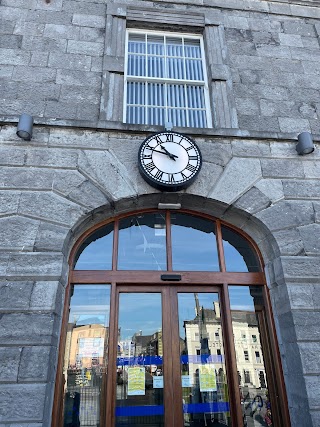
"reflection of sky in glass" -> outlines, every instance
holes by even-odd
[[[104,227],[96,232],[86,240],[84,244],[80,247],[79,251],[80,255],[76,262],[75,269],[78,270],[108,270],[112,268],[112,259],[113,237],[113,224],[107,225],[109,226]]]
[[[121,220],[119,224],[119,237],[118,266],[118,270],[166,270],[166,241],[165,218],[163,214],[158,213],[156,214],[143,214]]]
[[[232,272],[246,272],[249,270],[248,269],[243,258],[235,248],[227,242],[225,240],[223,243],[225,259],[226,263],[226,270]]]
[[[163,271],[167,269],[166,260],[166,238],[165,215],[161,212],[136,215],[120,220],[119,227],[118,270],[148,270]],[[171,213],[172,231],[172,255],[173,271],[220,271],[219,266],[215,230],[215,222],[187,214]],[[75,270],[110,270],[112,266],[113,232],[113,223],[105,226],[93,233],[81,246],[75,259],[76,261]],[[226,264],[226,270],[232,272],[255,272],[260,271],[259,261],[255,252],[249,243],[243,237],[227,227],[223,226],[222,231],[224,253]]]
[[[96,324],[107,326],[109,321],[110,301],[110,285],[75,285],[73,294],[71,298],[70,305],[69,323],[76,323],[77,326],[81,325]]]
[[[215,226],[214,222],[189,215],[179,214],[175,214],[172,218],[172,247],[173,269],[177,271],[219,271],[219,266],[215,233]]]
[[[198,298],[200,308],[214,310],[214,302],[218,302],[219,298],[217,293],[178,293],[178,300],[179,322],[179,334],[181,338],[185,339],[185,329],[183,324],[185,320],[186,321],[194,320],[196,316],[196,295]]]
[[[230,286],[228,287],[229,291],[229,294],[231,309],[232,310],[251,311],[255,311],[254,306],[253,298],[250,294],[250,287],[248,286]]]
[[[142,331],[142,336],[151,335],[158,331],[162,330],[161,299],[161,294],[157,293],[121,293],[119,297],[119,325],[121,337],[120,340],[131,340],[134,334]]]
[[[224,253],[226,265],[226,270],[232,272],[256,272],[260,271],[259,264],[258,260],[255,253],[247,241],[243,237],[231,230],[226,227],[222,227],[222,232]]]

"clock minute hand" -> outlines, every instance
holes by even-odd
[[[161,154],[168,156],[169,155],[165,152],[157,150],[153,148],[149,148],[151,151]]]
[[[178,157],[178,156],[175,155],[168,152],[160,151],[153,148],[149,148],[150,150],[155,152],[161,154],[168,156],[175,161],[176,160],[175,157],[179,158]]]
[[[169,152],[164,146],[160,144],[161,149],[164,150],[164,151],[172,160],[176,160],[174,159],[178,158],[178,156]]]

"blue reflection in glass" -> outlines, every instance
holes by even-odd
[[[222,233],[224,253],[226,265],[226,270],[230,272],[259,272],[260,270],[259,261],[253,248],[249,245],[248,241],[238,234],[231,230],[226,227],[222,227]]]
[[[215,223],[212,221],[186,214],[172,214],[172,254],[173,270],[184,271],[219,271],[219,266],[215,230]]]
[[[253,298],[250,292],[250,288],[254,289],[254,287],[244,286],[228,286],[231,310],[243,311],[248,312],[253,312],[255,311],[254,307]],[[257,290],[261,292],[261,288],[258,287]]]
[[[69,322],[73,323],[76,326],[95,324],[99,324],[107,326],[108,324],[110,306],[109,302],[110,298],[110,285],[95,285],[92,284],[88,285],[75,285],[73,288],[73,294],[71,298],[70,307]]]
[[[113,223],[98,230],[85,240],[85,242],[81,245],[75,258],[75,270],[108,270],[112,268],[112,259],[113,237]]]
[[[118,270],[166,270],[166,239],[165,216],[162,212],[157,213],[141,214],[120,220],[119,225],[119,239],[118,262]]]

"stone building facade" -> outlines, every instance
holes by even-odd
[[[63,304],[68,277],[68,258],[74,242],[91,226],[109,217],[143,208],[156,208],[159,202],[180,203],[185,208],[211,215],[237,227],[251,236],[262,253],[278,339],[292,427],[320,427],[320,291],[320,191],[319,187],[320,169],[318,142],[320,138],[320,11],[318,1],[208,0],[159,1],[55,0],[0,0],[0,74],[1,78],[0,129],[0,275],[0,427],[33,427],[50,426]],[[164,127],[122,123],[126,28],[150,28],[203,34],[204,40],[213,128],[174,128],[193,137],[202,151],[203,167],[196,181],[185,190],[173,193],[159,192],[148,185],[139,174],[137,160],[138,147],[147,136]],[[18,119],[23,112],[33,115],[35,122],[31,141],[20,140],[15,133]],[[316,150],[307,156],[298,156],[295,149],[298,134],[304,131],[312,132]]]

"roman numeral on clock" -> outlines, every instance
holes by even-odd
[[[158,144],[162,144],[163,142],[159,136],[155,136],[155,138],[154,138],[157,142]]]
[[[194,166],[190,164],[189,163],[185,169],[188,170],[193,173],[194,172],[195,172],[197,168]]]
[[[156,167],[154,163],[153,162],[152,160],[150,163],[149,161],[149,163],[145,165],[145,168],[150,174],[152,170]]]
[[[158,170],[156,174],[154,176],[155,179],[157,179],[161,180],[163,175],[163,172],[159,170]]]

